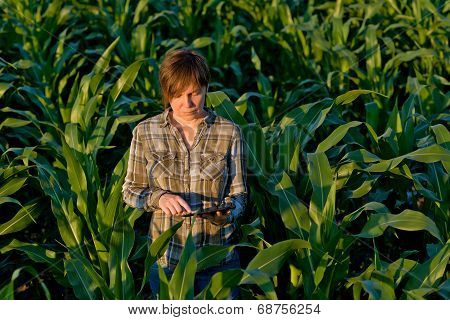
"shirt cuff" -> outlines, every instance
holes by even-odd
[[[228,220],[229,223],[236,223],[237,221],[242,215],[244,211],[245,205],[245,199],[246,195],[242,195],[235,197],[231,196],[232,202],[235,206],[235,208],[231,210]]]
[[[159,189],[158,189],[153,192],[150,195],[147,200],[147,206],[146,211],[153,211],[159,208],[159,200],[162,195],[169,192],[167,190]]]

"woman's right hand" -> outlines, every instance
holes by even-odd
[[[191,209],[188,204],[183,198],[178,195],[173,194],[169,193],[164,193],[159,199],[159,206],[163,211],[165,214],[170,215],[179,215],[191,212]]]

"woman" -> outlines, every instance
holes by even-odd
[[[167,251],[158,261],[168,276],[172,274],[178,262],[191,226],[193,239],[197,248],[207,245],[230,245],[238,242],[237,235],[237,222],[244,212],[247,196],[245,155],[241,129],[231,121],[219,116],[212,110],[204,106],[210,78],[209,69],[204,58],[195,52],[187,49],[182,49],[169,52],[162,63],[159,75],[164,112],[141,122],[133,130],[127,174],[123,187],[123,200],[127,205],[152,212],[150,227],[150,237],[153,241],[162,233],[180,221],[184,221],[182,226],[171,239]],[[214,273],[227,269],[240,268],[239,256],[234,249],[219,266],[197,272],[195,279],[195,294],[199,293],[209,282]],[[195,218],[181,216],[192,211],[220,204],[226,197],[230,197],[235,208],[224,212],[218,211]],[[159,292],[159,280],[156,262],[150,270],[150,284],[153,294]],[[238,289],[232,289],[231,299],[237,299]]]

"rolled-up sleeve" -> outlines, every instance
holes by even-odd
[[[122,189],[123,201],[131,207],[142,209],[146,211],[152,211],[158,209],[159,197],[168,191],[155,187],[150,187],[148,183],[148,179],[146,167],[147,163],[145,155],[144,142],[141,138],[141,126],[137,125],[133,130],[133,134],[129,154],[127,172]]]
[[[235,207],[231,212],[231,222],[235,222],[244,214],[248,199],[247,175],[246,158],[246,149],[245,142],[243,139],[242,129],[240,127],[236,126],[233,134],[230,153],[229,175],[228,179],[229,183],[227,190],[229,190],[228,196],[230,196]]]

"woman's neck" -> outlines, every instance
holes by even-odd
[[[194,128],[192,127],[197,127],[200,122],[206,117],[207,113],[203,108],[202,112],[197,115],[188,118],[184,117],[180,117],[175,114],[174,113],[172,109],[170,113],[169,111],[169,119],[173,121],[171,122],[175,125],[179,124],[178,125],[182,127],[189,127]]]

